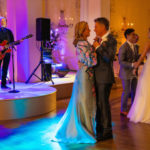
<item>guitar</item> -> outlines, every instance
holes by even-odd
[[[0,52],[0,60],[2,60],[5,56],[6,53],[10,53],[11,51],[11,49],[9,49],[15,45],[21,44],[19,43],[24,40],[32,37],[34,35],[30,34],[21,39],[10,43],[9,44],[7,40],[4,40],[1,44],[0,42],[0,46],[3,46],[3,48]]]

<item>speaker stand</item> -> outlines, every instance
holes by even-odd
[[[44,78],[44,73],[45,67],[43,59],[43,41],[41,41],[41,49],[40,47],[41,52],[40,61],[37,66],[33,71],[25,83],[29,83],[29,82],[33,75],[39,79],[41,81],[45,81]],[[35,73],[37,69],[38,69],[41,64],[41,78],[36,75]],[[52,79],[49,80],[52,82],[53,86],[54,84],[54,83]]]

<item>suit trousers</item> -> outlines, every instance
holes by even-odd
[[[134,100],[136,90],[137,82],[137,78],[136,77],[132,77],[134,78],[127,80],[123,80],[122,78],[123,93],[122,91],[121,102],[121,112],[127,112],[127,105],[128,99],[130,96],[131,93],[131,106]]]
[[[10,60],[10,53],[6,53],[5,58],[4,56],[3,60],[0,60],[0,66],[2,69],[1,68],[2,71],[2,73],[1,76],[2,74],[1,78],[2,76],[1,80],[2,78],[1,86],[5,86],[6,85],[6,81],[8,69],[9,64]],[[2,63],[2,61],[3,62],[3,66]],[[2,64],[2,67],[1,66]]]
[[[100,134],[104,134],[105,132],[110,133],[112,133],[111,115],[109,100],[110,93],[111,91],[112,84],[98,83],[96,83],[96,98],[97,96],[96,101],[97,105],[96,116],[96,131],[97,135]]]

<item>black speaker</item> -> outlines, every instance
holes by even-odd
[[[37,18],[36,21],[36,40],[39,41],[49,41],[50,39],[50,19],[46,18]]]

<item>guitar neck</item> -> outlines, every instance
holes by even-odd
[[[10,47],[15,46],[13,45],[18,45],[20,42],[21,41],[32,37],[34,35],[30,34],[29,35],[25,37],[20,40],[15,41],[5,45],[4,48],[6,48],[2,51],[4,51]]]
[[[20,40],[17,40],[19,41],[12,42],[8,44],[7,44],[4,46],[5,48],[6,49],[12,46],[16,45],[20,43]]]

